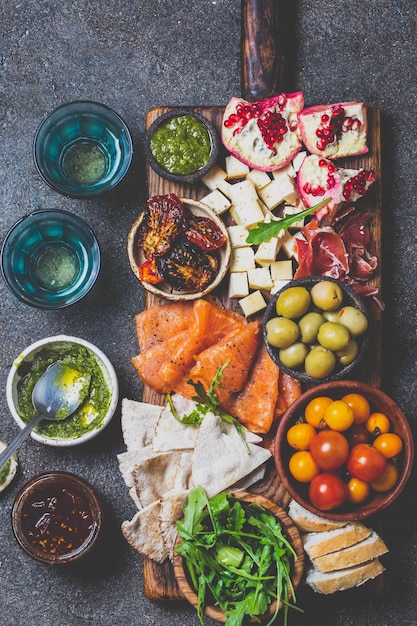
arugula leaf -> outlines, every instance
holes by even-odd
[[[263,242],[267,242],[273,237],[277,235],[282,230],[287,230],[290,226],[326,205],[332,198],[328,198],[315,205],[299,213],[284,218],[279,220],[273,220],[269,223],[259,222],[256,227],[250,230],[246,241],[247,243],[257,245]]]

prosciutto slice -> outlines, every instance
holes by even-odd
[[[319,275],[328,276],[342,280],[349,271],[348,255],[344,244],[341,238],[329,227],[321,229],[309,230],[308,228],[302,229],[307,241],[297,240],[299,266],[294,278],[298,278],[310,275]]]

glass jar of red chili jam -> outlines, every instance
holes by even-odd
[[[50,472],[33,478],[25,484],[16,497],[12,510],[12,527],[17,540],[26,553],[39,561],[51,564],[68,563],[75,561],[89,553],[97,542],[103,523],[103,510],[97,494],[91,485],[81,478],[68,472]]]

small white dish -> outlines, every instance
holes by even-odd
[[[36,430],[32,431],[31,436],[35,441],[51,446],[66,447],[82,444],[96,437],[110,422],[117,407],[119,395],[118,380],[114,367],[106,355],[98,348],[91,343],[83,339],[65,335],[58,335],[39,340],[24,349],[14,361],[8,376],[6,386],[6,396],[9,409],[16,423],[22,428],[26,425],[18,411],[18,385],[22,377],[22,364],[29,364],[40,351],[46,348],[52,348],[57,350],[61,347],[76,345],[86,348],[94,357],[103,375],[104,380],[109,390],[110,397],[107,409],[98,426],[90,430],[86,429],[82,434],[74,436],[49,436],[42,434]]]

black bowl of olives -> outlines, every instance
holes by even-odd
[[[275,295],[268,305],[263,319],[263,337],[268,353],[281,370],[304,383],[320,383],[345,378],[359,365],[366,351],[369,340],[369,325],[367,308],[362,298],[351,288],[337,279],[319,276],[309,276],[291,281]]]

